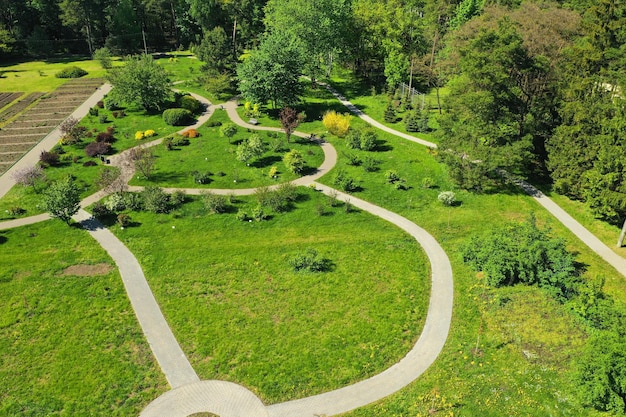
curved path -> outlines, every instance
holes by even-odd
[[[337,157],[335,149],[328,143],[318,141],[325,154],[325,161],[314,174],[297,179],[294,184],[307,186],[313,183],[321,191],[336,198],[341,198],[362,209],[391,222],[409,233],[420,243],[430,260],[432,285],[430,304],[422,333],[413,348],[402,360],[380,374],[350,386],[315,396],[265,407],[258,398],[246,389],[235,384],[218,381],[200,381],[178,344],[153,295],[137,260],[121,241],[87,212],[81,209],[74,217],[109,254],[117,264],[132,306],[150,346],[172,389],[155,400],[141,413],[142,417],[178,416],[185,417],[193,413],[205,411],[216,413],[222,417],[237,416],[259,417],[274,416],[296,417],[332,415],[346,412],[378,400],[404,387],[414,380],[432,364],[444,346],[448,334],[452,316],[453,290],[452,269],[446,254],[433,237],[406,218],[359,199],[344,194],[313,181],[325,174],[335,165]],[[236,102],[231,100],[223,106],[232,120],[240,126],[251,129],[281,131],[277,128],[253,126],[243,122],[236,111]],[[45,214],[1,223],[0,229],[29,224],[48,219],[50,215]],[[133,176],[133,169],[125,163],[124,153],[111,157],[112,164],[120,167],[125,182]],[[207,110],[192,127],[198,127],[211,117],[211,104],[203,98],[195,95],[207,105]],[[101,99],[111,86],[105,86],[79,109],[85,111],[92,106],[91,101]],[[107,191],[101,191],[81,201],[82,208],[108,195]],[[238,190],[210,190],[217,193],[252,194],[256,189]],[[158,145],[162,138],[139,146],[146,147]],[[35,163],[26,158],[20,165],[27,166]],[[201,191],[188,188],[187,193],[194,194]],[[309,137],[301,132],[294,132],[296,136]]]
[[[535,187],[525,181],[514,177],[505,171],[501,170],[500,174],[519,186],[522,190],[534,199],[560,222],[580,239],[587,246],[604,260],[612,266],[621,274],[626,278],[626,260],[616,253],[570,215],[551,199]],[[368,123],[382,130],[394,135],[423,145],[432,148],[436,148],[437,144],[426,141],[393,129],[383,125],[365,114],[329,85],[322,82],[317,82],[322,85],[330,92],[345,106],[354,114]]]

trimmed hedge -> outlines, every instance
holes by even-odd
[[[56,72],[55,77],[60,78],[79,78],[88,74],[88,72],[80,68],[75,66],[71,66],[63,69],[57,73]]]
[[[164,111],[163,114],[163,119],[166,124],[173,126],[180,126],[188,124],[192,119],[192,114],[189,110],[181,108],[172,108]]]

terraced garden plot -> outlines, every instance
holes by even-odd
[[[36,92],[28,95],[17,102],[8,108],[0,114],[0,123],[4,123],[24,110],[33,103],[40,98],[46,93]]]
[[[17,161],[29,150],[44,138],[64,120],[104,82],[100,79],[87,79],[85,80],[72,80],[47,95],[40,93],[30,94],[7,109],[7,111],[0,114],[0,123],[6,121],[22,112],[18,117],[4,126],[0,131],[0,174],[4,173],[11,165]],[[31,104],[39,99],[31,108],[26,108]],[[5,119],[1,119],[6,114],[11,114]]]
[[[0,92],[0,109],[6,106],[17,99],[23,95],[23,93],[21,92]]]

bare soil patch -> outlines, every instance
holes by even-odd
[[[62,274],[64,275],[81,276],[90,276],[105,275],[114,269],[110,264],[104,263],[99,264],[90,265],[86,264],[81,264],[73,265],[65,269]]]

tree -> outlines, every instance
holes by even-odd
[[[12,175],[12,177],[17,184],[24,186],[31,186],[35,192],[37,192],[36,183],[46,177],[41,166],[39,165],[33,165],[35,166],[28,167],[15,171]]]
[[[238,130],[236,125],[232,123],[226,123],[221,126],[219,130],[220,132],[220,136],[224,137],[224,136],[228,138],[229,144],[231,139],[231,138],[236,134]]]
[[[283,129],[286,135],[287,142],[289,143],[291,134],[293,133],[298,126],[300,122],[302,122],[304,118],[302,114],[298,114],[296,110],[290,107],[284,107],[279,113],[279,118]]]
[[[94,55],[94,59],[98,61],[103,69],[111,69],[112,67],[112,63],[111,52],[108,48],[104,47],[95,50]]]
[[[265,146],[260,136],[256,134],[253,134],[247,139],[242,142],[237,148],[236,152],[238,160],[247,163],[251,160],[257,158],[261,157],[265,151]]]
[[[222,27],[218,27],[206,32],[200,44],[195,49],[195,53],[200,60],[204,62],[206,68],[220,72],[230,67],[232,63],[232,49],[226,34]]]
[[[80,201],[79,190],[71,176],[69,176],[64,179],[58,180],[50,185],[45,192],[43,202],[44,209],[51,214],[52,217],[58,218],[69,224],[72,216],[77,213],[80,208]]]
[[[305,54],[308,58],[305,64],[307,72],[314,83],[321,72],[321,64],[325,63],[328,75],[332,65],[334,55],[346,50],[346,42],[351,20],[351,2],[347,0],[269,0],[266,7],[266,15],[265,20],[266,26],[271,34],[284,33],[302,41],[302,47]]]
[[[126,155],[126,157],[129,163],[145,177],[143,178],[149,179],[153,170],[156,160],[156,158],[151,148],[135,147],[130,149]]]
[[[167,75],[164,69],[154,61],[152,57],[148,55],[144,55],[140,57],[132,57],[128,59],[123,67],[115,69],[109,72],[108,79],[114,87],[110,94],[113,100],[130,104],[137,104],[143,107],[147,111],[160,110],[165,103],[170,99],[171,94],[170,83]]]
[[[291,172],[297,174],[301,174],[305,167],[305,162],[303,156],[301,152],[297,150],[292,150],[288,152],[283,156],[283,161],[287,169]]]
[[[496,169],[501,168],[518,173],[526,173],[535,168],[543,145],[542,141],[554,126],[554,121],[546,120],[546,114],[555,113],[554,104],[554,82],[550,80],[547,60],[541,56],[533,57],[525,47],[522,39],[509,19],[503,18],[495,29],[483,28],[459,50],[460,56],[459,62],[461,73],[450,82],[450,95],[446,102],[448,110],[440,119],[441,148],[453,152],[442,152],[442,159],[450,166],[464,165],[468,168],[489,173]],[[466,164],[458,158],[481,162],[479,164]],[[458,183],[460,187],[469,188],[477,184]]]
[[[301,76],[304,62],[303,50],[300,42],[296,39],[289,37],[286,33],[274,32],[263,38],[258,50],[253,51],[237,68],[237,73],[239,81],[239,88],[244,98],[256,103],[264,103],[271,101],[273,107],[289,105],[296,103],[303,90],[299,77]]]

